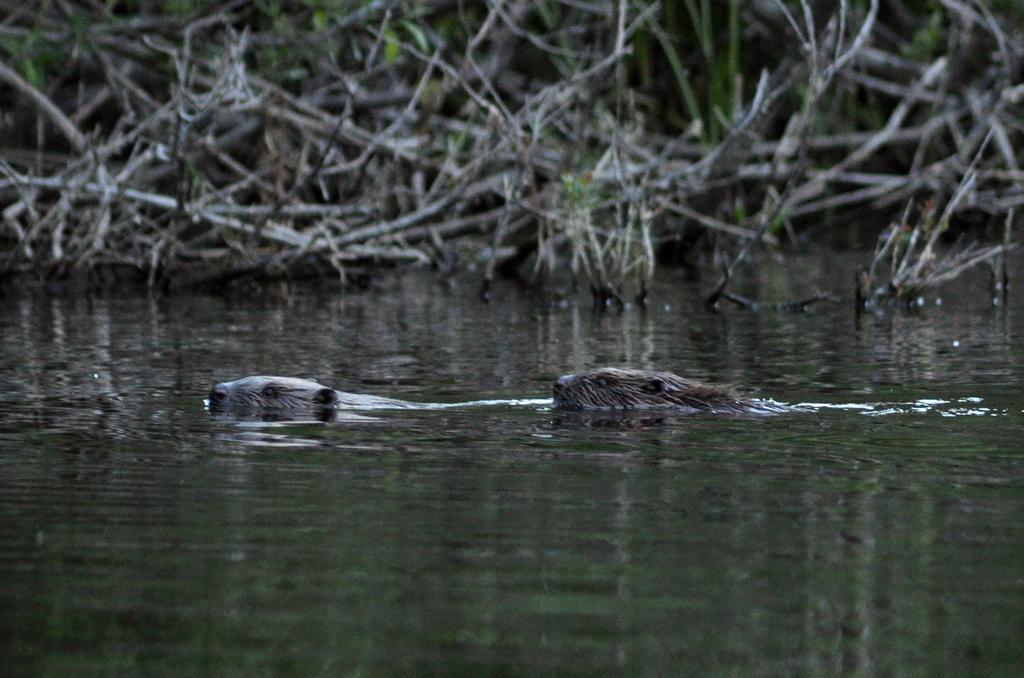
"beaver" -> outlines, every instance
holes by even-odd
[[[674,373],[605,367],[582,373],[563,375],[553,383],[553,400],[555,408],[570,410],[635,410],[653,408],[672,409],[685,412],[765,413],[786,411],[786,407],[777,403],[746,397],[730,386],[709,384],[681,377]]]
[[[219,411],[291,410],[316,409],[326,410],[339,408],[368,409],[415,408],[422,405],[401,400],[377,396],[342,392],[323,385],[311,379],[262,375],[245,377],[232,381],[216,384],[209,393],[210,408]]]

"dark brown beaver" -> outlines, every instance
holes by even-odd
[[[552,386],[555,408],[575,410],[627,410],[651,408],[673,408],[678,410],[740,413],[745,412],[782,412],[786,407],[773,402],[757,400],[745,397],[729,386],[706,384],[667,372],[655,372],[613,368],[608,367],[560,377]]]
[[[251,376],[232,381],[216,384],[210,391],[209,400],[212,410],[281,410],[355,408],[417,408],[417,404],[395,399],[338,391],[308,379],[273,376]]]

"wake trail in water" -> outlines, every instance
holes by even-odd
[[[905,414],[935,413],[945,417],[976,416],[1004,416],[1010,414],[1006,408],[995,408],[981,405],[984,399],[974,396],[955,399],[921,399],[905,402],[851,403],[822,403],[808,402],[800,403],[790,406],[796,411],[847,410],[856,411],[865,416],[887,416]]]

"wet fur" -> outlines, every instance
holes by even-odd
[[[627,410],[659,408],[693,411],[724,412],[740,413],[782,411],[777,404],[744,397],[731,386],[707,384],[684,378],[669,372],[657,372],[612,368],[601,368],[587,372],[563,376],[556,381],[553,387],[554,404],[557,408],[572,410]]]
[[[313,380],[298,378],[260,375],[247,377],[215,385],[210,391],[209,400],[212,409],[221,411],[288,410],[308,410],[346,408],[416,408],[416,404],[394,399],[368,395],[342,392],[323,385]]]

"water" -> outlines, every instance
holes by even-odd
[[[958,285],[939,307],[930,296],[922,313],[869,317],[857,328],[847,305],[816,307],[804,315],[728,311],[711,317],[690,304],[691,284],[667,275],[658,283],[650,311],[595,315],[586,308],[553,306],[519,288],[499,286],[491,305],[478,304],[472,283],[446,291],[422,275],[386,282],[380,291],[348,295],[312,290],[253,301],[198,296],[158,299],[12,293],[0,305],[0,641],[4,674],[533,674],[537,673],[720,674],[1012,674],[1024,668],[1024,480],[1021,305],[991,309],[978,279]],[[695,377],[744,385],[756,394],[807,407],[778,416],[597,416],[551,411],[549,383],[561,373],[606,364],[668,369]],[[202,403],[211,383],[255,372],[314,377],[338,388],[430,402],[521,399],[525,402],[437,410],[358,412],[329,423],[236,421],[213,418]],[[782,299],[790,283],[778,274],[762,281],[766,295]],[[810,261],[810,291],[827,263]]]

